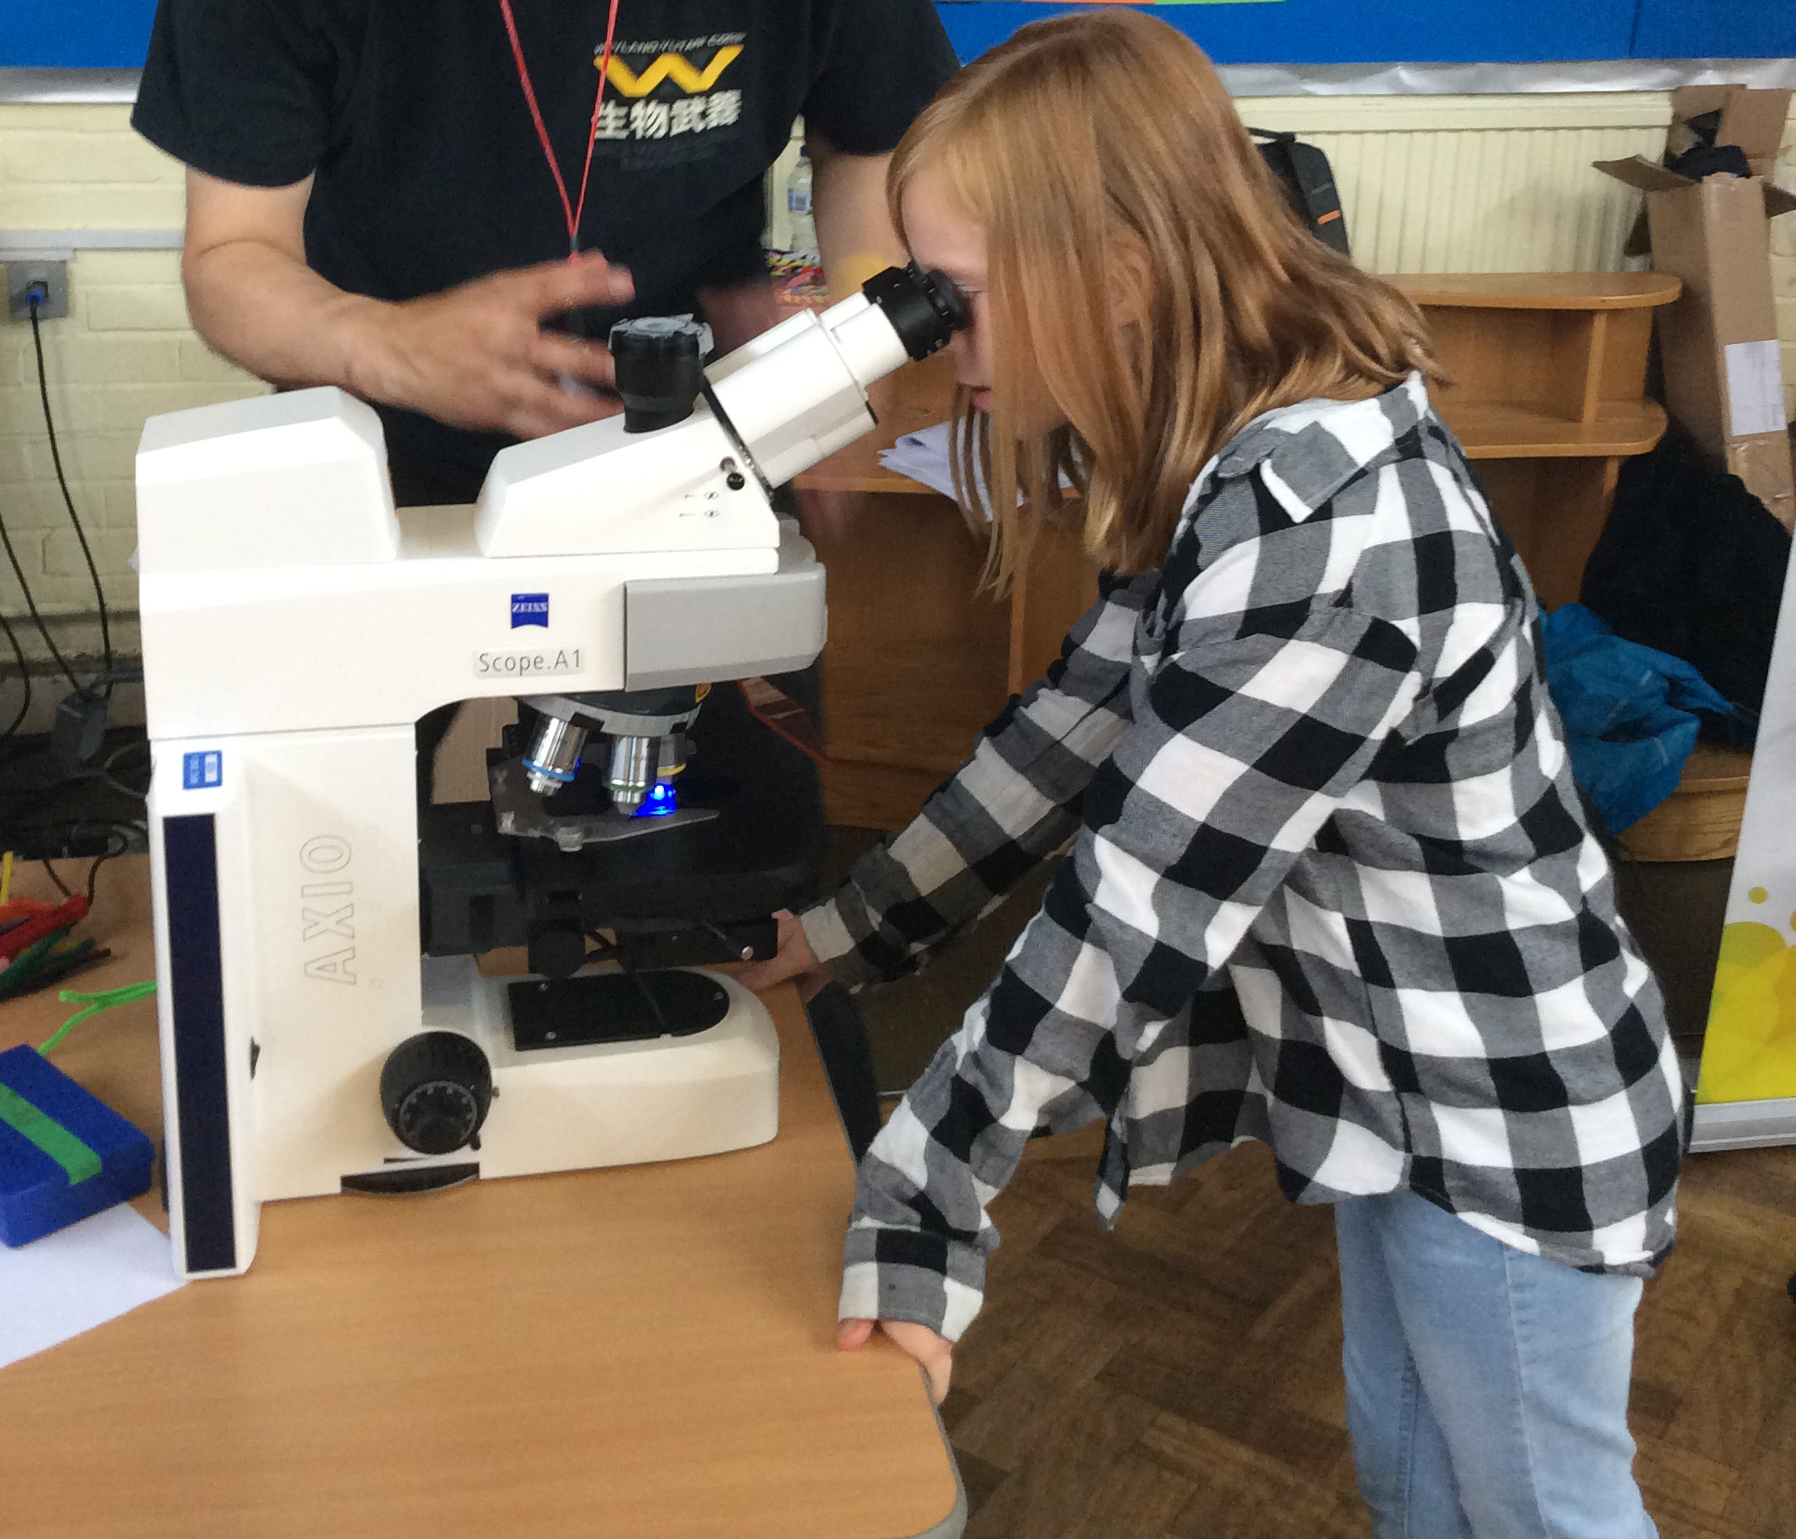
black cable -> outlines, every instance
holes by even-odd
[[[104,695],[109,699],[113,689],[112,676],[114,659],[108,609],[96,565],[87,536],[73,501],[60,456],[47,385],[47,375],[39,321],[40,300],[33,294],[29,302],[30,321],[35,354],[40,396],[49,446],[59,487],[89,571],[98,606],[105,672]]]
[[[0,544],[4,549],[13,570],[29,613],[52,656],[73,688],[80,692],[82,686],[48,630],[39,610],[5,524],[4,517],[0,515]]]
[[[116,849],[112,847],[110,840],[106,852],[95,858],[90,866],[86,886],[86,898],[90,911],[95,901],[98,869],[108,861],[129,852],[131,841],[126,837]],[[117,834],[119,830],[115,827],[112,833]]]
[[[0,748],[4,748],[12,741],[28,714],[32,703],[33,689],[28,663],[21,643],[14,629],[3,613],[0,613],[0,630],[10,645],[17,663],[23,693],[19,707],[12,721],[0,735]]]
[[[124,837],[115,848],[112,839],[120,833],[115,826],[109,835],[107,849],[91,861],[85,885],[85,899],[90,910],[95,902],[98,870],[103,864],[128,852],[130,848],[130,840]],[[57,872],[49,858],[44,858],[39,862],[66,900],[74,894]]]

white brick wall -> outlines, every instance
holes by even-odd
[[[178,251],[79,250],[69,266],[70,316],[40,323],[50,395],[63,461],[112,608],[128,616],[136,607],[135,580],[128,565],[135,538],[133,478],[136,443],[147,415],[259,393],[266,387],[210,353],[190,329],[181,292]],[[124,105],[0,105],[0,231],[179,229],[184,216],[181,168],[132,133]],[[42,612],[54,616],[64,649],[97,650],[92,585],[57,486],[45,433],[30,326],[0,319],[0,509]],[[15,621],[25,610],[13,573],[0,562],[0,611]],[[19,634],[33,655],[43,655],[42,641],[27,626]],[[115,628],[115,639],[132,644],[129,621]]]

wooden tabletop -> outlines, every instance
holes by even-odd
[[[245,1277],[197,1282],[0,1373],[0,1530],[11,1539],[264,1539],[489,1539],[587,1535],[610,1539],[880,1539],[959,1530],[958,1478],[915,1365],[882,1342],[853,1355],[833,1349],[842,1228],[852,1195],[853,1167],[800,1006],[788,988],[767,998],[782,1038],[781,1132],[769,1146],[701,1160],[485,1182],[417,1198],[333,1197],[268,1204],[256,1263]],[[54,1061],[155,1137],[160,1135],[153,1010],[146,1002],[103,1014],[75,1029]],[[90,932],[114,947],[116,959],[70,986],[95,990],[151,976],[144,858],[104,866]],[[0,1006],[0,1048],[43,1038],[71,1009],[51,992]],[[58,867],[72,886],[85,862]]]

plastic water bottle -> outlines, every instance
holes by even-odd
[[[821,265],[812,207],[812,167],[806,151],[801,148],[799,157],[787,181],[786,193],[789,222],[789,255],[810,266]]]

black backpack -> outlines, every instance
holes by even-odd
[[[1261,140],[1258,149],[1297,217],[1315,236],[1343,256],[1350,256],[1347,228],[1327,156],[1317,147],[1299,142],[1293,134],[1249,128],[1249,133]]]

